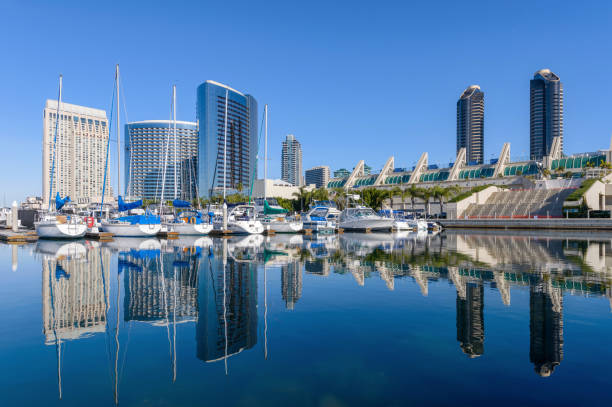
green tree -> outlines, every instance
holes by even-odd
[[[332,192],[333,192],[333,200],[336,204],[339,210],[343,210],[345,208],[346,204],[346,191],[342,188],[334,188]]]
[[[303,186],[299,187],[299,191],[294,192],[292,195],[293,196],[299,201],[300,205],[300,211],[304,211],[305,206],[307,208],[310,204],[312,200],[312,192],[305,190],[307,189]]]
[[[242,183],[238,183],[236,186],[236,190],[240,193],[243,191],[244,187]]]
[[[405,195],[410,198],[412,211],[414,211],[415,201],[416,199],[421,197],[422,191],[422,189],[415,186],[416,185],[411,185],[409,188],[404,190]]]
[[[430,207],[430,203],[431,199],[433,196],[432,190],[428,188],[426,188],[421,190],[420,194],[420,198],[424,200],[426,207],[426,217],[429,217]]]
[[[438,200],[440,207],[440,213],[444,212],[443,208],[445,201],[447,201],[451,195],[457,194],[459,188],[455,186],[445,188],[437,186],[433,188],[432,193],[433,197]]]
[[[360,193],[365,204],[369,207],[377,211],[381,209],[383,204],[386,199],[390,197],[390,191],[376,188],[365,188]]]

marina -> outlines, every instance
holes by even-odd
[[[19,246],[0,245],[0,261],[13,267],[1,274],[0,306],[5,319],[19,326],[0,343],[0,354],[4,362],[0,384],[6,405],[137,405],[152,398],[171,405],[260,403],[270,405],[293,404],[298,396],[305,397],[304,406],[329,402],[352,404],[409,403],[439,405],[460,397],[474,405],[487,405],[503,393],[506,406],[547,389],[546,401],[556,404],[598,403],[608,386],[606,375],[580,375],[585,371],[606,371],[610,354],[612,294],[612,233],[600,233],[472,230],[437,233],[415,232],[337,234],[209,237],[186,236],[171,240],[152,238],[116,238],[112,242],[43,240]],[[489,382],[489,392],[474,392],[463,385],[495,374],[498,380]],[[149,373],[148,386],[141,386],[143,369]],[[36,358],[37,370],[29,369],[26,360]],[[38,392],[26,391],[32,382],[38,383]],[[516,390],[503,391],[510,379]],[[573,393],[560,390],[572,382]],[[439,371],[461,372],[460,377]],[[325,381],[327,391],[316,390]]]

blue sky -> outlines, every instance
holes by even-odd
[[[510,141],[513,160],[529,153],[529,80],[537,69],[550,68],[563,79],[565,96],[565,153],[591,151],[609,147],[612,130],[612,2],[489,2],[322,1],[296,2],[122,1],[55,1],[1,0],[0,41],[2,92],[0,99],[0,199],[19,200],[30,194],[41,195],[41,159],[42,111],[46,98],[56,98],[58,73],[64,74],[64,101],[109,110],[115,63],[121,66],[129,121],[169,118],[171,84],[178,84],[178,120],[195,120],[195,87],[206,79],[215,80],[256,96],[262,111],[264,103],[270,104],[270,176],[280,176],[280,143],[286,134],[293,133],[303,145],[304,169],[317,165],[352,168],[360,158],[376,169],[394,154],[397,166],[412,166],[424,150],[430,152],[430,163],[448,163],[455,156],[456,100],[467,86],[478,83],[485,93],[485,159],[497,156],[504,141]]]

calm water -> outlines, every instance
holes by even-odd
[[[612,357],[612,235],[576,234],[507,234],[476,231],[435,235],[348,234],[318,238],[300,236],[250,237],[228,239],[182,238],[176,241],[117,239],[113,243],[44,241],[24,246],[0,245],[0,345],[2,406],[113,406],[273,405],[336,406],[375,405],[609,405]]]

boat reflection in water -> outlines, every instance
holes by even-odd
[[[509,307],[512,301],[511,289],[520,289],[529,294],[529,360],[537,375],[550,377],[564,360],[564,295],[597,296],[612,300],[612,270],[610,237],[598,239],[588,235],[577,235],[563,239],[553,234],[469,232],[434,234],[405,232],[396,234],[286,235],[271,236],[251,235],[220,238],[193,236],[173,240],[143,239],[117,239],[108,243],[39,241],[33,250],[42,263],[43,334],[45,344],[56,348],[59,397],[62,398],[62,343],[105,334],[113,339],[108,363],[114,368],[114,399],[118,403],[121,374],[118,362],[127,357],[126,335],[121,333],[124,325],[135,325],[163,331],[170,350],[169,381],[178,380],[179,325],[195,331],[195,358],[208,364],[223,366],[226,375],[230,373],[229,360],[258,346],[258,334],[262,336],[259,344],[268,359],[268,338],[275,333],[269,330],[268,312],[272,310],[268,290],[268,279],[273,272],[280,291],[273,296],[282,300],[289,319],[309,300],[308,284],[316,280],[324,284],[355,284],[367,287],[370,279],[380,277],[389,290],[395,290],[397,279],[412,279],[423,296],[428,296],[434,282],[446,281],[454,286],[456,329],[457,350],[472,358],[485,355],[484,289],[491,288],[498,292],[502,304]],[[110,269],[114,255],[117,259],[117,269]],[[258,309],[258,298],[264,302]]]

